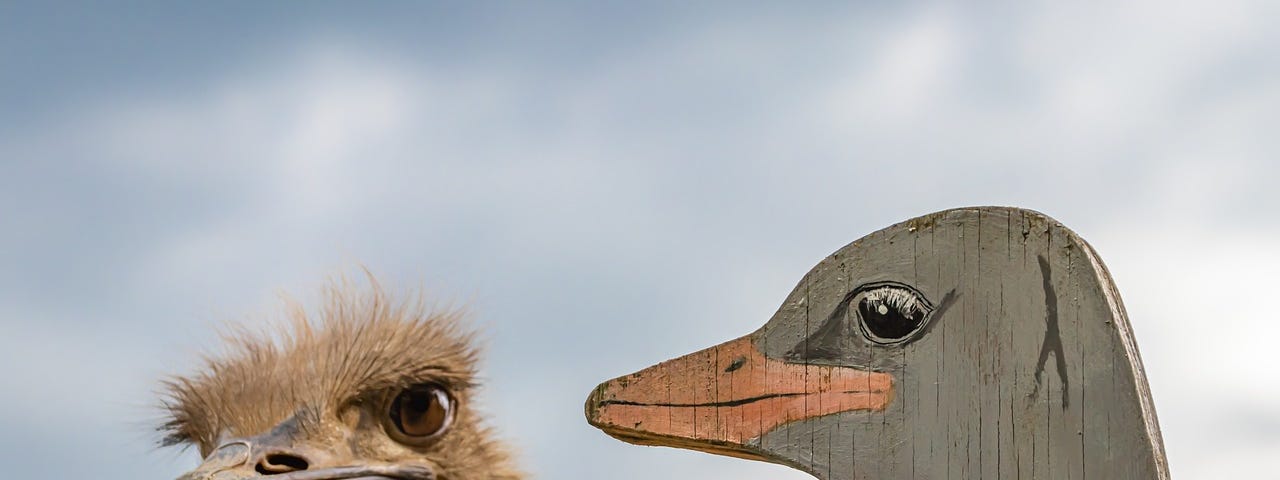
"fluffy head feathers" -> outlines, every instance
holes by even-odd
[[[355,455],[386,462],[417,454],[439,466],[446,478],[518,478],[503,447],[496,442],[470,407],[478,357],[473,333],[465,324],[462,311],[428,309],[419,297],[396,302],[373,281],[370,288],[361,289],[344,282],[326,288],[324,307],[313,313],[295,304],[290,305],[288,319],[275,332],[255,332],[240,325],[222,335],[227,347],[223,354],[206,356],[201,371],[192,375],[172,377],[165,381],[163,445],[193,445],[206,455],[225,438],[243,438],[265,433],[285,422],[313,440],[355,450]],[[438,446],[423,450],[393,444],[383,432],[360,431],[382,429],[379,421],[386,396],[408,386],[427,382],[445,387],[457,401],[456,424]],[[340,441],[333,433],[343,431]]]

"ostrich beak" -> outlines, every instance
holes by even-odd
[[[286,473],[269,474],[272,480],[435,480],[436,476],[432,468],[424,465],[400,464],[368,464],[294,471]],[[181,476],[176,480],[239,480],[261,478],[267,476],[255,469],[253,459],[257,457],[249,441],[236,440],[225,443],[208,456],[202,464],[191,472]]]
[[[253,477],[258,475],[249,464],[251,449],[249,442],[235,441],[224,443],[212,452],[198,468],[181,476],[176,480],[234,480]]]
[[[608,381],[598,386],[589,397],[585,406],[588,422],[620,440],[639,445],[667,445],[748,459],[765,460],[748,447],[748,442],[784,424],[845,411],[885,409],[893,398],[893,379],[889,374],[836,366],[795,364],[766,357],[755,346],[752,335],[658,364],[638,372]]]

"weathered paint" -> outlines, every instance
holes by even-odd
[[[891,375],[845,367],[788,363],[763,356],[749,336],[656,365],[648,369],[607,382],[596,389],[591,400],[593,422],[612,434],[625,437],[631,432],[682,440],[700,440],[735,443],[744,443],[786,423],[845,411],[882,410],[891,402],[893,391]],[[773,371],[773,376],[755,375],[755,371]]]
[[[1159,430],[1131,329],[1110,275],[1090,246],[1059,223],[1037,212],[1013,208],[983,207],[943,211],[903,222],[873,233],[837,251],[809,271],[765,326],[748,336],[602,384],[587,402],[588,420],[616,437],[633,443],[682,447],[790,465],[824,479],[986,478],[1033,479],[1168,479]],[[895,343],[870,336],[856,305],[859,292],[878,285],[897,285],[933,308],[919,330]],[[847,389],[859,381],[875,387]]]

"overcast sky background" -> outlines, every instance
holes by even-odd
[[[210,332],[220,321],[267,318],[278,311],[280,291],[309,300],[328,278],[366,265],[394,288],[425,285],[436,297],[470,303],[490,338],[485,405],[534,473],[544,479],[807,479],[781,466],[619,443],[584,424],[581,402],[597,382],[747,333],[764,323],[803,273],[836,248],[891,223],[949,207],[991,204],[1029,207],[1056,217],[1092,243],[1112,269],[1136,330],[1176,479],[1273,478],[1280,449],[1280,375],[1275,374],[1276,278],[1280,278],[1280,3],[1269,1],[1152,1],[1122,4],[1074,2],[880,2],[775,6],[734,3],[386,4],[260,3],[90,5],[0,2],[0,462],[9,478],[168,479],[197,464],[196,453],[154,449],[156,380],[192,368],[196,352],[216,347]]]

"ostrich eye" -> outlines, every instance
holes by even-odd
[[[441,386],[433,384],[422,384],[413,386],[402,390],[392,398],[387,411],[386,420],[393,438],[403,443],[418,445],[434,440],[448,430],[454,417],[454,401],[447,391]]]
[[[857,310],[867,337],[874,342],[884,344],[892,344],[904,341],[914,333],[920,330],[933,307],[917,292],[904,286],[894,285],[885,285],[866,290],[857,297]]]

